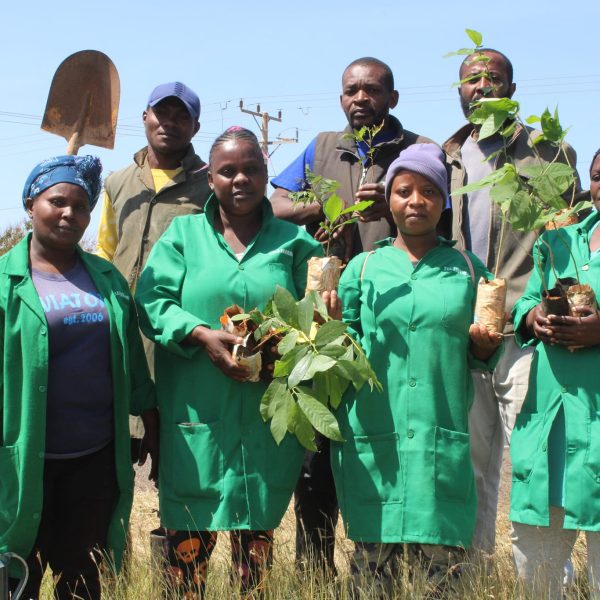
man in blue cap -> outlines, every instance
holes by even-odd
[[[105,182],[105,191],[99,228],[97,254],[114,263],[127,280],[132,293],[152,247],[176,216],[201,212],[210,192],[207,180],[207,165],[195,153],[190,139],[199,131],[200,101],[195,92],[180,81],[158,85],[150,95],[143,118],[148,145],[136,153],[132,165],[110,175]],[[132,438],[132,459],[137,460],[143,429],[140,420],[130,423]],[[153,374],[153,344],[144,338],[147,360]]]

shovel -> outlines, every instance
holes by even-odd
[[[60,64],[53,78],[41,127],[42,129],[63,137],[68,141],[66,153],[75,156],[82,145],[89,144],[112,149],[114,143],[120,92],[120,84],[117,70],[108,56],[96,50],[84,50],[71,55]]]

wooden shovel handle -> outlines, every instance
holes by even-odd
[[[71,136],[68,142],[66,153],[68,155],[77,155],[79,150],[81,146],[79,142],[80,138],[79,131],[75,131]]]

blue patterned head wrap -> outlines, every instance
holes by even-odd
[[[77,185],[84,189],[87,193],[91,211],[97,202],[101,188],[101,178],[102,166],[99,158],[90,155],[80,156],[65,155],[47,159],[39,163],[31,172],[24,186],[22,197],[23,207],[27,198],[34,198],[47,189],[59,183],[69,183]]]

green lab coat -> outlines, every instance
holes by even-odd
[[[379,248],[371,256],[363,253],[351,261],[342,276],[340,287],[344,319],[355,332],[383,386],[383,393],[372,392],[366,385],[357,393],[348,394],[337,415],[346,443],[332,443],[332,463],[341,510],[351,539],[364,542],[414,542],[469,547],[475,522],[476,493],[470,455],[468,416],[473,394],[470,368],[489,368],[470,356],[469,326],[472,322],[476,292],[466,259],[448,241],[438,238],[438,244],[413,267],[406,252],[391,245]],[[491,276],[476,257],[470,253],[475,279]]]
[[[46,397],[48,377],[48,326],[43,309],[30,275],[28,246],[31,234],[0,259],[0,338],[2,362],[0,422],[0,553],[11,551],[25,558],[30,552],[36,537],[42,511],[42,502],[46,423]],[[116,565],[120,564],[133,496],[133,470],[131,465],[128,420],[129,413],[136,414],[155,405],[154,388],[149,376],[138,328],[135,307],[126,282],[114,266],[103,259],[78,249],[81,260],[105,302],[110,322],[110,336],[114,402],[115,451],[119,497],[108,532],[108,546],[113,551]]]
[[[571,352],[566,347],[548,345],[524,338],[522,328],[528,312],[540,302],[543,288],[540,272],[540,261],[548,289],[552,288],[556,280],[549,258],[548,243],[554,257],[554,267],[558,277],[576,277],[575,260],[581,283],[590,285],[600,297],[600,256],[590,262],[589,239],[590,228],[600,219],[600,213],[594,212],[581,223],[556,230],[545,232],[542,237],[545,243],[538,244],[534,250],[534,269],[523,296],[514,307],[514,322],[517,339],[523,346],[535,345],[528,392],[521,412],[518,416],[511,440],[512,479],[510,519],[514,521],[537,526],[549,526],[549,492],[548,437],[553,423],[560,408],[564,410],[566,445],[563,503],[565,510],[564,528],[600,531],[600,345]]]
[[[214,196],[206,203],[205,214],[177,217],[153,248],[136,292],[142,331],[156,343],[155,378],[161,419],[160,508],[162,524],[170,529],[187,530],[271,529],[278,525],[287,507],[298,477],[304,451],[294,436],[287,435],[278,448],[268,426],[263,422],[259,412],[260,400],[266,388],[264,383],[238,382],[226,376],[212,363],[204,350],[196,346],[182,346],[181,341],[198,325],[220,329],[219,318],[226,307],[236,303],[245,310],[262,309],[279,284],[297,297],[302,296],[305,289],[308,257],[321,254],[320,245],[298,226],[274,218],[269,202],[264,199],[261,229],[240,261],[212,224],[217,203]]]

